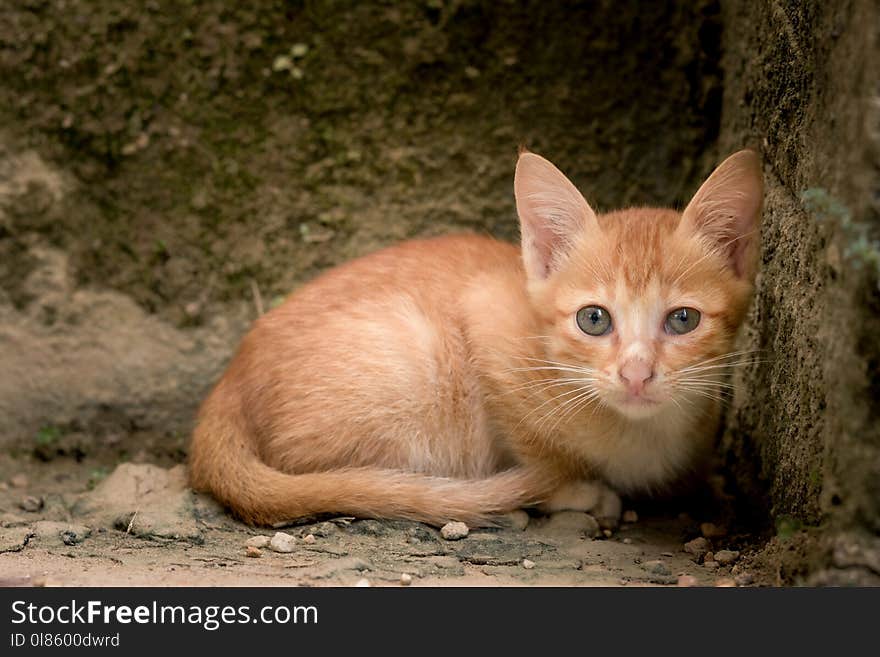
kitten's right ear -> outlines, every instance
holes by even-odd
[[[746,280],[753,280],[757,266],[760,221],[763,198],[763,184],[760,158],[753,150],[742,150],[725,159],[703,184],[683,212],[680,229],[701,236],[727,257],[730,266],[737,276]]]
[[[599,230],[595,213],[578,190],[559,169],[542,157],[522,149],[517,163],[514,184],[517,211],[520,219],[523,259],[527,275],[530,280],[546,279],[553,271],[571,244],[575,235],[586,230]]]

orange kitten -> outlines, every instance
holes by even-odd
[[[439,525],[454,518],[472,524],[491,522],[492,515],[539,502],[545,510],[574,509],[613,519],[620,513],[619,492],[653,489],[684,473],[709,446],[718,426],[720,391],[735,334],[747,309],[756,268],[762,185],[759,159],[751,150],[729,156],[702,186],[684,212],[641,207],[597,216],[571,182],[548,161],[527,151],[520,156],[514,177],[523,248],[472,234],[406,242],[332,269],[308,284],[256,322],[201,410],[191,445],[190,475],[193,488],[210,492],[248,523],[279,524],[307,515],[335,513],[366,517],[405,517]]]

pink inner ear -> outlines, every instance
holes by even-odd
[[[742,278],[752,278],[754,274],[761,210],[763,199],[763,184],[759,157],[754,151],[742,150],[728,157],[702,185],[683,213],[681,226],[685,229],[695,233],[709,241],[713,246],[726,254],[735,273]]]
[[[550,275],[578,233],[585,230],[598,229],[595,213],[574,185],[552,163],[533,153],[523,152],[517,164],[514,184],[517,208],[521,226],[523,258],[527,274],[532,279],[543,279]]]

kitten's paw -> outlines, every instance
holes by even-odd
[[[622,512],[622,502],[620,497],[616,491],[604,484],[598,483],[597,485],[600,489],[599,498],[597,504],[592,513],[603,529],[616,529],[619,525]]]
[[[594,516],[603,527],[613,528],[617,526],[622,509],[622,503],[618,494],[606,485],[598,481],[590,481],[582,480],[565,484],[555,491],[551,498],[539,506],[540,510],[546,513],[568,510],[586,512]]]

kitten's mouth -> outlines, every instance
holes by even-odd
[[[663,405],[659,400],[643,395],[634,395],[626,393],[620,393],[614,403],[620,413],[626,415],[638,417],[642,417],[652,414]]]
[[[645,392],[635,393],[621,391],[618,395],[618,401],[621,405],[640,407],[660,404],[660,401],[649,395],[643,394]]]

